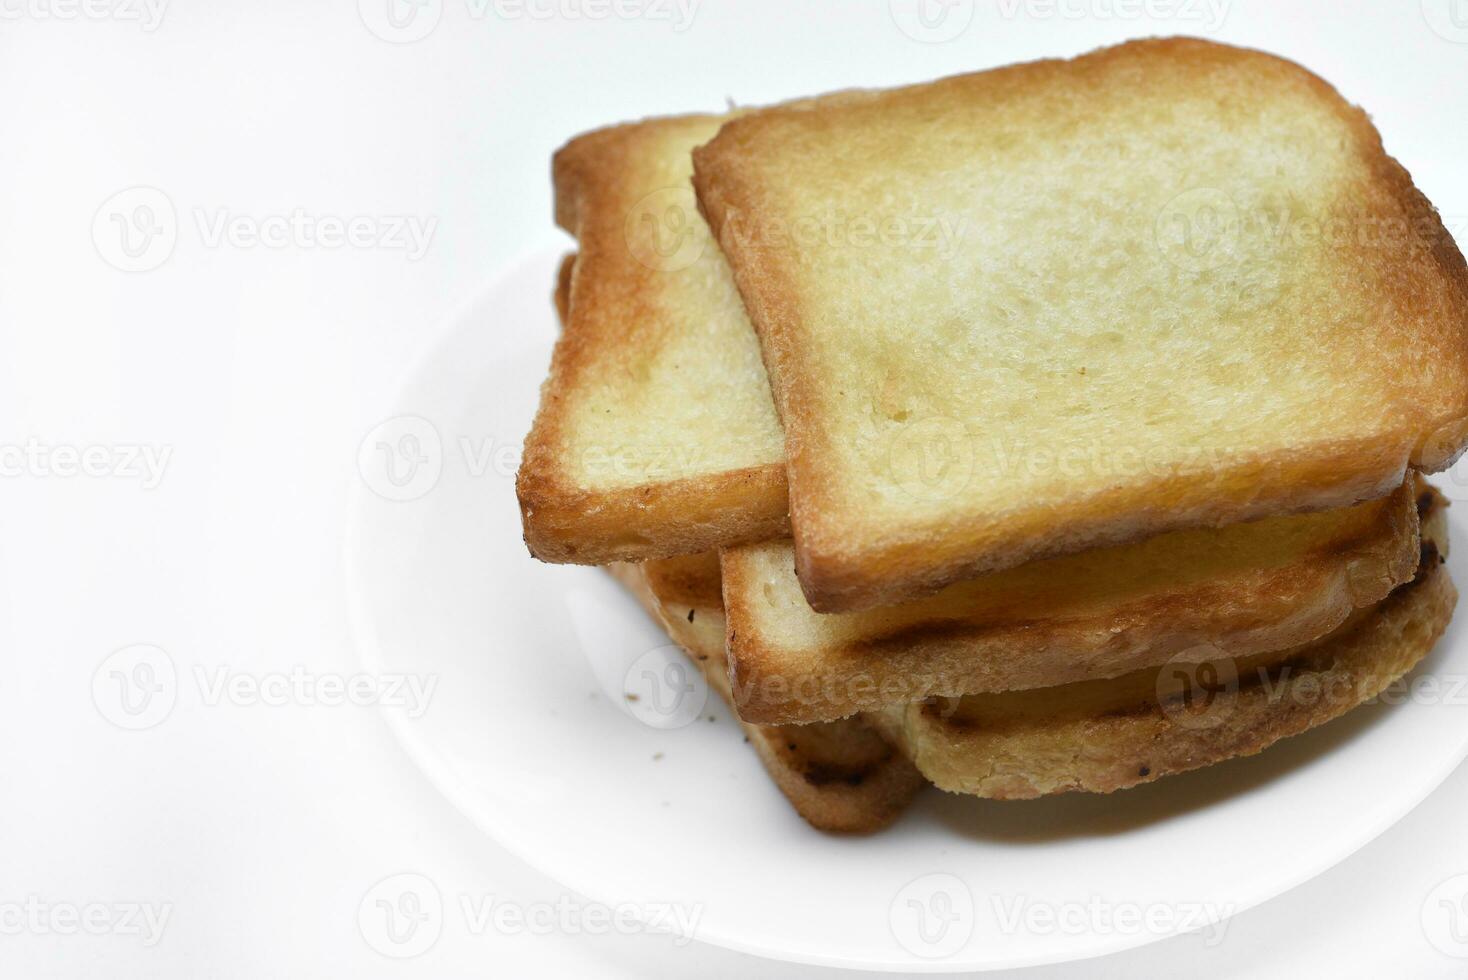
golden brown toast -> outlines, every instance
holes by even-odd
[[[1379,695],[1427,654],[1448,624],[1458,595],[1443,564],[1447,541],[1441,498],[1433,497],[1436,505],[1425,521],[1420,569],[1414,579],[1320,640],[1288,651],[1196,665],[1171,664],[1107,681],[1080,682],[1054,688],[893,707],[867,716],[912,757],[923,774],[944,790],[1002,799],[1022,799],[1069,791],[1108,792],[1264,750],[1273,743],[1322,724]]]
[[[558,268],[557,281],[553,297],[554,304],[557,312],[559,322],[563,329],[569,317],[570,284],[576,257],[576,253],[567,253],[562,259]]]
[[[717,132],[722,116],[687,116],[618,126],[577,137],[557,153],[553,165],[557,221],[578,239],[578,256],[562,264],[559,303],[564,323],[516,481],[527,545],[541,560],[592,564],[666,557],[788,534],[783,442],[754,336],[722,256],[692,201],[690,150]]]
[[[892,822],[924,782],[910,763],[860,719],[852,718],[829,724],[787,727],[740,724],[774,781],[804,819],[820,830],[836,832],[872,832]],[[612,575],[622,582],[693,660],[713,688],[730,704],[724,633],[719,558],[715,551],[639,563],[617,563],[607,566]],[[561,263],[554,301],[563,325],[568,319],[570,279],[576,256],[568,254]]]
[[[835,722],[800,726],[765,726],[741,723],[749,743],[754,747],[774,782],[806,821],[823,831],[861,833],[879,830],[897,817],[925,782],[910,762],[864,720],[850,718]],[[607,569],[635,595],[641,604],[698,666],[708,682],[728,703],[730,696],[724,652],[724,621],[719,605],[718,566],[714,555],[639,564],[617,563]]]
[[[722,611],[722,593],[719,561],[716,551],[641,563],[640,568],[653,594],[665,605]]]
[[[694,153],[697,198],[729,262],[759,338],[785,434],[797,573],[813,608],[827,613],[896,603],[985,572],[1188,527],[1221,526],[1263,516],[1340,507],[1392,491],[1409,465],[1430,472],[1450,465],[1468,438],[1468,272],[1435,211],[1383,146],[1367,115],[1310,72],[1275,56],[1188,38],[1136,41],[1067,61],[1039,61],[890,91],[846,93],[737,116]]]
[[[740,716],[761,723],[811,722],[920,698],[1033,688],[1117,676],[1182,655],[1198,660],[1278,650],[1315,639],[1342,624],[1353,610],[1378,602],[1412,577],[1418,563],[1418,484],[1410,479],[1387,497],[1336,510],[1271,518],[1224,528],[1175,531],[1140,542],[1039,561],[952,585],[934,596],[890,607],[840,614],[819,614],[810,609],[796,579],[791,545],[786,541],[724,550],[721,557],[733,689]]]

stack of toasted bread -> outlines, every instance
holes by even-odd
[[[921,786],[1012,800],[1069,791],[1108,792],[1251,753],[1339,716],[1398,682],[1442,635],[1457,597],[1446,571],[1446,503],[1418,474],[1447,468],[1468,445],[1468,273],[1457,247],[1363,113],[1304,68],[1272,56],[1190,39],[1133,42],[1076,58],[1008,67],[895,90],[848,92],[719,116],[660,117],[576,137],[554,157],[557,222],[578,240],[555,293],[563,324],[517,483],[527,544],[540,560],[609,566],[728,700],[779,787],[814,826],[867,831],[890,821]]]

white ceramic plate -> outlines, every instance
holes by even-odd
[[[694,935],[701,941],[781,959],[877,969],[951,971],[1020,966],[1100,955],[1145,943],[1262,902],[1342,861],[1413,808],[1468,752],[1468,693],[1447,684],[1437,693],[1394,705],[1378,704],[1254,757],[1107,797],[1069,796],[1027,803],[989,803],[927,791],[892,829],[866,838],[830,837],[807,828],[773,787],[727,709],[714,698],[696,715],[684,702],[671,727],[657,715],[655,698],[631,703],[624,693],[666,672],[667,640],[606,575],[594,569],[540,564],[526,555],[512,479],[557,328],[550,300],[557,254],[548,251],[519,264],[452,320],[363,444],[346,548],[354,630],[370,671],[439,676],[435,697],[421,717],[390,707],[386,714],[407,750],[448,798],[496,840],[573,891],[597,902],[646,908],[673,902],[699,915]],[[1468,643],[1453,628],[1418,675],[1468,676]],[[1468,583],[1462,557],[1453,558],[1454,577]]]

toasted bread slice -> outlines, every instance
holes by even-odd
[[[1410,478],[1391,495],[1345,509],[1270,518],[1225,528],[1175,531],[1145,541],[1045,560],[951,585],[935,596],[886,608],[841,614],[816,614],[801,595],[789,542],[740,547],[721,553],[733,688],[741,717],[761,723],[823,721],[898,701],[1049,686],[1124,674],[1181,655],[1200,660],[1278,650],[1317,638],[1342,624],[1353,610],[1376,603],[1413,576],[1418,560],[1418,494],[1427,490]]]
[[[1448,541],[1441,505],[1426,518],[1420,568],[1414,580],[1318,641],[1287,651],[1213,663],[1205,669],[1176,665],[1140,671],[1109,681],[1081,682],[1054,688],[893,707],[867,717],[902,746],[924,774],[943,790],[1002,799],[1022,799],[1068,791],[1108,792],[1260,751],[1279,740],[1325,723],[1383,692],[1424,657],[1447,627],[1458,595],[1443,563]]]
[[[718,552],[714,550],[641,563],[639,568],[652,592],[661,603],[681,605],[699,609],[722,610],[722,591]],[[564,256],[559,267],[554,302],[562,327],[569,321],[570,281],[576,258],[575,252]]]
[[[576,253],[567,253],[562,259],[558,268],[557,281],[553,297],[554,304],[558,315],[559,322],[563,328],[569,317],[570,284],[575,264]]]
[[[722,593],[719,560],[716,551],[647,562],[639,566],[653,594],[664,606],[678,606],[722,612]]]
[[[748,742],[753,745],[773,780],[804,819],[817,829],[834,832],[868,833],[888,825],[906,806],[925,782],[910,762],[865,721],[853,717],[838,722],[799,726],[764,726],[742,723]],[[724,652],[724,624],[718,598],[718,565],[714,555],[640,564],[618,563],[608,567],[699,667],[709,684],[728,702],[730,695]]]
[[[696,189],[757,329],[785,433],[797,573],[813,608],[827,613],[895,603],[984,572],[1187,527],[1220,526],[1262,516],[1339,507],[1392,491],[1409,465],[1431,472],[1451,464],[1468,439],[1468,277],[1461,254],[1405,170],[1385,152],[1369,118],[1311,72],[1274,56],[1193,39],[1138,40],[1068,61],[1041,61],[883,92],[849,93],[740,115],[694,153]]]
[[[693,115],[615,127],[577,137],[555,155],[556,220],[579,239],[579,255],[562,267],[564,324],[525,450],[517,484],[527,544],[535,557],[554,562],[592,563],[659,558],[788,534],[783,442],[755,339],[725,263],[692,201],[690,150],[716,133],[722,117]]]

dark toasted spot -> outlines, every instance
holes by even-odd
[[[1435,542],[1424,540],[1420,547],[1418,576],[1435,567],[1443,561]]]
[[[812,763],[806,767],[803,774],[806,781],[812,785],[819,786],[841,783],[854,787],[860,785],[871,773],[875,767],[869,766],[854,768],[828,764]]]
[[[1150,775],[1151,771],[1149,766],[1143,765],[1138,769],[1138,776],[1144,778]]]

